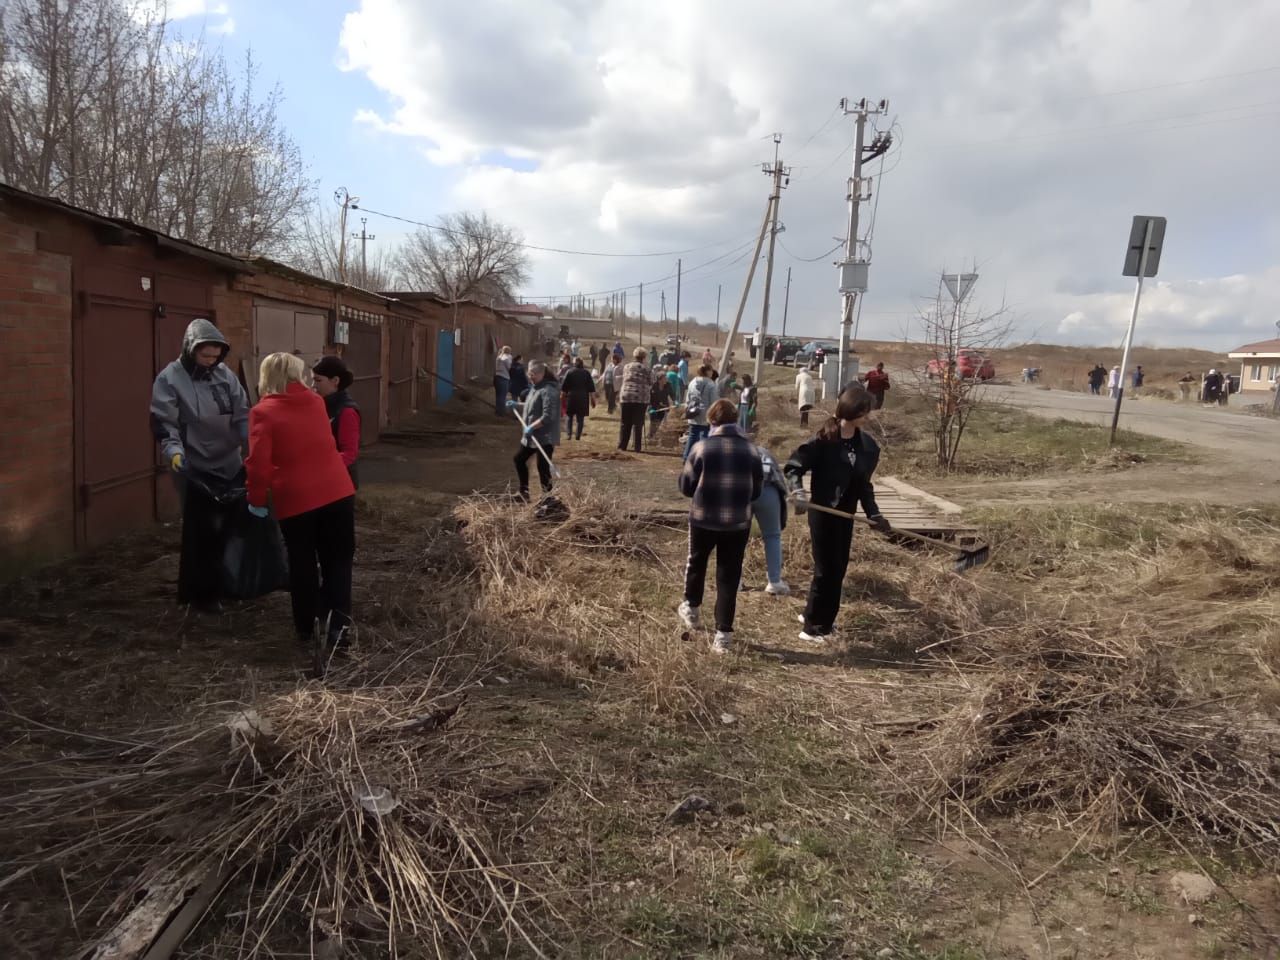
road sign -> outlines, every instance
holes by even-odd
[[[943,273],[942,278],[944,283],[956,303],[961,303],[978,278],[978,273],[954,274]]]
[[[1150,220],[1151,228],[1149,245],[1147,251],[1145,277],[1156,277],[1166,229],[1166,217],[1134,216],[1122,276],[1138,277],[1144,246],[1144,239],[1147,235],[1147,225]]]

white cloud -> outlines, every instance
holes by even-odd
[[[729,239],[732,243],[683,256],[686,269],[725,253],[757,230],[768,186],[758,164],[772,159],[771,132],[784,131],[783,156],[795,173],[782,202],[786,249],[778,268],[794,267],[790,320],[801,332],[832,333],[838,304],[830,258],[818,257],[844,229],[851,121],[831,114],[840,96],[888,97],[901,125],[877,193],[874,258],[862,329],[867,336],[896,336],[919,294],[931,293],[939,269],[978,259],[980,297],[1008,300],[1024,318],[1021,333],[1082,341],[1113,340],[1122,334],[1132,293],[1119,271],[1130,217],[1137,212],[1167,215],[1170,223],[1160,280],[1148,290],[1151,335],[1224,347],[1274,329],[1280,237],[1272,159],[1280,150],[1280,71],[1269,38],[1280,32],[1280,6],[1269,0],[1241,0],[1228,19],[1200,3],[1163,18],[1140,0],[1027,0],[879,0],[856,10],[840,0],[807,0],[781,8],[765,0],[655,0],[642,6],[625,0],[472,0],[465,4],[423,4],[405,0],[366,0],[343,21],[344,68],[362,73],[387,96],[360,119],[420,143],[430,161],[451,171],[456,206],[486,209],[542,245],[607,251],[682,250]],[[675,258],[595,260],[538,253],[530,294],[560,294],[655,280],[672,272]],[[709,319],[719,283],[734,301],[747,264],[728,256],[691,273],[683,287],[685,311]],[[532,159],[534,169],[522,172],[492,165],[499,154]],[[662,287],[674,298],[674,281],[646,286],[646,312]]]
[[[235,31],[236,25],[235,19],[231,17],[227,17],[221,23],[213,24],[208,27],[209,32],[216,34],[229,35]]]

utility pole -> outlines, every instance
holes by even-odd
[[[774,197],[772,192],[768,199],[764,215],[753,253],[734,321],[726,337],[726,342],[722,351],[718,369],[724,372],[731,352],[734,338],[738,332],[762,249],[764,240],[772,215],[774,204]]]
[[[789,180],[790,168],[784,168],[778,157],[781,138],[781,134],[775,133],[773,138],[775,146],[775,158],[772,167],[765,166],[762,171],[773,177],[771,200],[771,217],[769,233],[769,247],[764,290],[762,313],[759,334],[759,343],[756,354],[754,378],[756,384],[761,383],[768,326],[769,305],[776,239],[779,230],[778,215],[780,204],[780,197],[784,176]]]
[[[359,234],[353,233],[351,235],[352,239],[357,239],[361,241],[361,284],[368,284],[367,263],[367,242],[371,240],[375,240],[377,236],[367,234],[367,217],[361,217],[362,228]]]
[[[338,269],[340,282],[346,284],[346,276],[345,259],[347,232],[347,214],[349,209],[358,209],[359,197],[352,197],[345,187],[339,187],[334,194],[334,199],[341,207],[339,231]]]
[[[660,292],[661,301],[660,314],[660,324],[663,330],[665,330],[666,319],[665,302],[665,289]]]
[[[638,324],[639,344],[643,346],[643,329],[644,325],[643,302],[643,283],[639,283],[639,311]]]
[[[717,300],[715,326],[715,345],[719,347],[719,330],[720,312],[721,300],[722,284],[717,284]]]
[[[789,291],[791,283],[791,278],[792,268],[788,266],[786,285],[784,299],[784,313],[782,325],[782,337],[786,337],[786,330],[789,302]]]
[[[860,203],[870,198],[869,181],[864,192],[863,161],[883,155],[889,148],[892,140],[888,134],[879,135],[868,149],[865,145],[865,130],[867,118],[887,112],[888,100],[882,100],[875,106],[870,106],[864,97],[851,110],[847,99],[842,99],[840,105],[845,115],[855,114],[855,142],[851,176],[848,182],[847,198],[849,211],[849,222],[845,245],[845,256],[839,263],[839,289],[842,301],[839,354],[837,369],[837,390],[842,388],[846,381],[846,367],[855,307],[858,296],[866,292],[869,257],[858,237]]]
[[[680,329],[681,287],[682,269],[682,262],[679,258],[677,261],[677,285],[675,315],[675,332],[677,340],[677,350],[680,350],[680,339],[679,341]]]

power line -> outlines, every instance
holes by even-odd
[[[788,254],[796,261],[810,263],[822,260],[829,256],[837,250],[843,245],[843,241],[838,242],[829,250],[815,257],[810,258],[800,257],[794,254],[787,246],[784,240],[779,239],[779,243]]]
[[[676,256],[713,248],[728,243],[734,242],[738,237],[696,247],[680,250],[637,253],[621,253],[577,250],[545,246],[519,241],[506,241],[505,245],[544,252],[567,255],[606,258],[650,258]],[[421,227],[453,236],[476,240],[492,240],[490,238],[468,233],[410,218],[377,211],[361,205],[360,209],[369,214]]]

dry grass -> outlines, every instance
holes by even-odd
[[[702,645],[686,642],[674,624],[675,588],[683,576],[678,560],[685,519],[680,511],[662,515],[631,507],[589,485],[570,482],[557,486],[557,496],[571,505],[572,516],[560,522],[530,524],[529,509],[513,505],[509,499],[477,496],[465,499],[455,512],[467,553],[474,564],[474,610],[491,622],[507,625],[511,641],[510,654],[530,669],[567,678],[571,683],[610,688],[613,698],[639,698],[648,708],[674,714],[708,718],[723,687],[723,672],[707,665]]]

